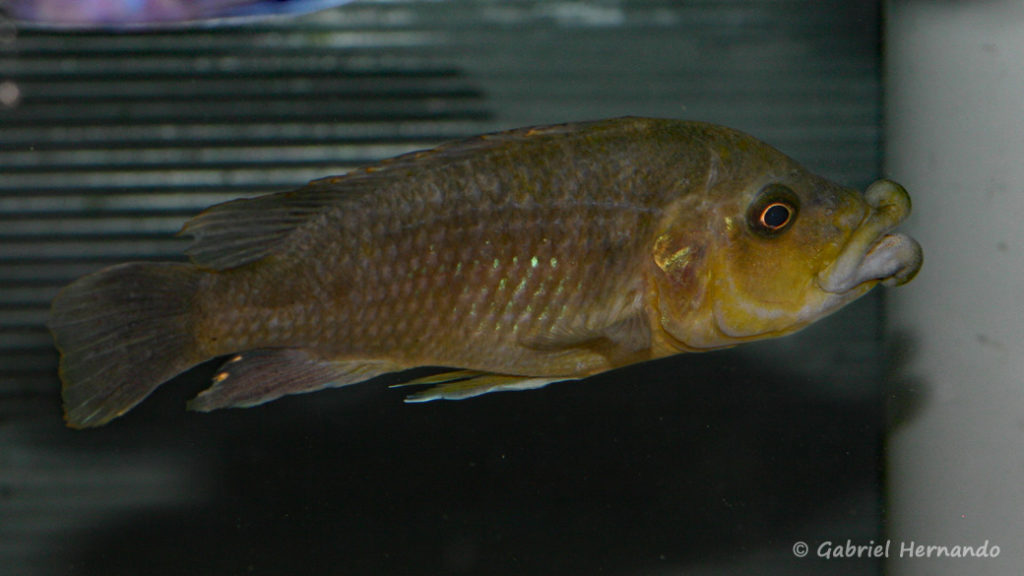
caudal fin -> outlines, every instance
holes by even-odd
[[[190,311],[201,273],[193,265],[174,263],[131,263],[111,267],[80,279],[65,288],[54,300],[48,325],[61,353],[60,364],[65,420],[73,428],[100,426],[130,410],[162,383],[206,359],[197,356],[190,328]]]

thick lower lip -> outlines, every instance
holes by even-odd
[[[904,234],[888,232],[910,214],[910,199],[905,189],[898,184],[887,180],[880,180],[869,187],[865,193],[865,199],[871,207],[871,212],[854,232],[834,263],[818,275],[817,282],[822,289],[831,293],[845,293],[868,282],[879,282],[891,286],[906,283],[916,275],[923,261],[923,253],[919,243]]]
[[[923,261],[923,252],[919,244],[913,239],[903,234],[884,234],[869,250],[862,261],[856,279],[858,284],[877,279],[887,286],[898,286],[911,280],[918,272]]]

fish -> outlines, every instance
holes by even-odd
[[[43,28],[125,30],[248,23],[253,21],[276,17],[298,16],[346,4],[352,0],[7,0],[4,11],[18,25]]]
[[[911,213],[910,195],[897,183],[881,179],[860,192],[812,174],[783,153],[742,132],[714,124],[672,119],[626,117],[509,130],[409,153],[296,189],[214,205],[186,222],[181,233],[193,237],[186,262],[139,262],[116,265],[76,280],[54,298],[48,324],[59,350],[65,422],[73,428],[100,426],[128,412],[164,382],[206,360],[225,358],[210,386],[188,403],[196,411],[255,406],[288,395],[350,385],[417,367],[436,367],[447,371],[399,384],[417,387],[407,402],[468,398],[495,391],[533,389],[671,355],[715,350],[792,333],[854,301],[877,285],[896,286],[910,281],[923,264],[921,245],[893,229]]]

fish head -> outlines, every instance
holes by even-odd
[[[910,214],[911,204],[907,191],[897,183],[881,179],[862,193],[816,176],[794,165],[783,171],[770,171],[744,182],[724,182],[684,207],[692,220],[682,225],[699,233],[689,235],[667,232],[654,243],[661,325],[681,350],[708,350],[792,333],[852,302],[879,284],[895,286],[910,281],[922,265],[922,251],[917,241],[891,230]]]

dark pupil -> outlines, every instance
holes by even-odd
[[[788,220],[790,216],[790,212],[788,208],[778,203],[767,208],[764,212],[762,218],[762,223],[766,226],[773,229],[783,226]]]

